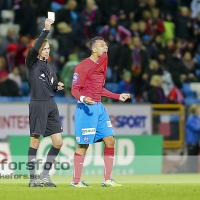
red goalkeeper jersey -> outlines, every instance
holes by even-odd
[[[75,69],[74,72],[73,76],[71,93],[76,99],[80,100],[80,96],[85,96],[90,97],[93,101],[98,102],[100,102],[102,96],[119,100],[119,98],[120,94],[116,94],[111,92],[107,90],[103,87],[105,82],[107,65],[108,57],[106,53],[103,53],[97,61],[97,62],[92,61],[90,58],[87,58],[78,64]]]

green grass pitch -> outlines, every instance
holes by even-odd
[[[143,175],[121,176],[113,176],[117,181],[123,184],[123,187],[117,188],[104,188],[100,185],[102,178],[101,176],[84,176],[83,179],[92,186],[88,188],[70,188],[71,176],[57,176],[51,178],[57,184],[57,188],[29,188],[27,185],[29,180],[7,179],[7,180],[0,178],[0,200],[45,200],[113,200],[179,200],[196,200],[200,199],[200,174],[187,174],[177,175],[172,174],[168,175]]]

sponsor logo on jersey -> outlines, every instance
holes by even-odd
[[[88,137],[84,137],[84,142],[88,142],[89,141]]]
[[[112,127],[111,121],[107,121],[107,125],[108,127]]]
[[[73,83],[77,83],[78,82],[78,78],[79,74],[78,73],[74,73],[73,76]]]
[[[96,133],[96,129],[94,128],[85,128],[87,129],[82,129],[82,135],[92,135]]]

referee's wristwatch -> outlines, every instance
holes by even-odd
[[[43,28],[43,31],[50,31],[45,28]]]

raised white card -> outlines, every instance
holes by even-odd
[[[48,19],[50,19],[54,21],[55,21],[55,13],[53,12],[48,12]]]

